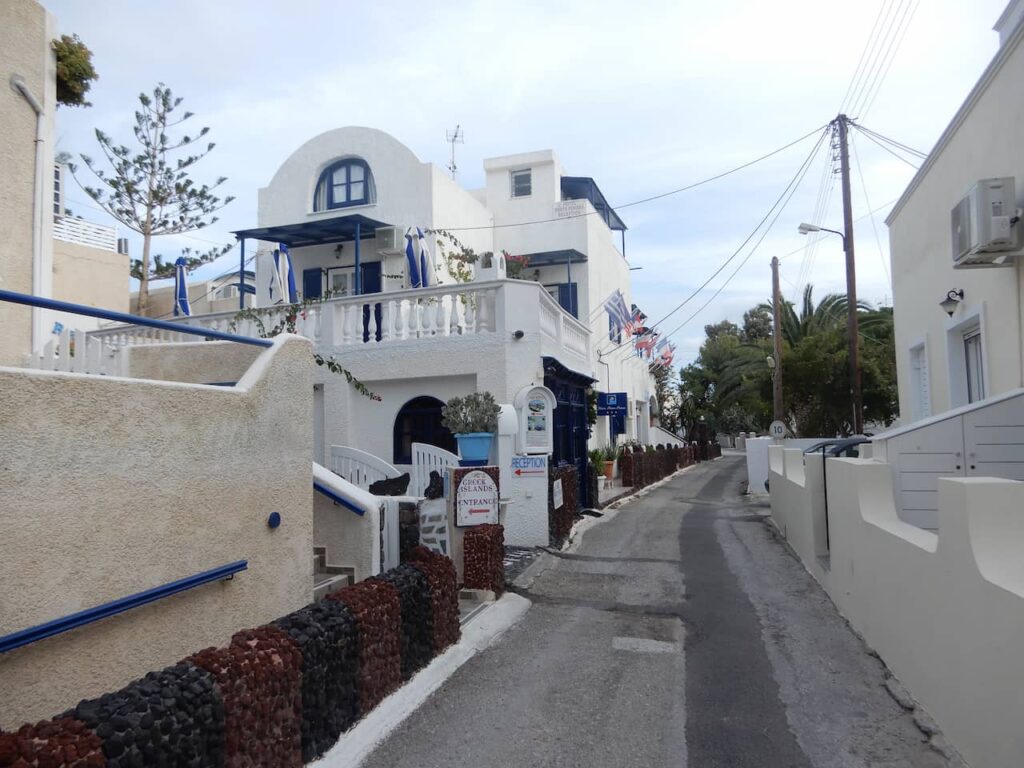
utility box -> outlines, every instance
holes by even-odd
[[[978,266],[1001,266],[1010,264],[1007,252],[1020,249],[1019,228],[1014,176],[979,180],[951,211],[952,256],[955,268]]]

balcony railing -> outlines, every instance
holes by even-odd
[[[439,338],[511,333],[538,324],[546,353],[565,350],[579,356],[579,360],[566,362],[580,365],[588,359],[589,329],[562,309],[540,284],[524,281],[500,280],[469,283],[331,299],[299,309],[294,319],[295,332],[311,339],[319,350]],[[240,315],[235,311],[176,318],[176,323],[230,334],[257,337],[283,324],[287,315],[296,312],[296,306],[282,305]],[[120,326],[89,333],[89,337],[117,346],[184,341],[188,338],[171,330],[133,326]],[[539,313],[539,319],[531,319],[532,313]]]
[[[84,245],[109,251],[117,252],[117,230],[113,227],[89,222],[64,216],[54,218],[53,233],[54,238],[64,241]]]

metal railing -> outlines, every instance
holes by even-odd
[[[234,574],[247,569],[249,563],[245,560],[240,560],[235,562],[146,590],[41,624],[0,637],[0,653],[4,653],[40,640],[57,635],[184,591],[215,581],[231,578]]]

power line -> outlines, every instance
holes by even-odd
[[[852,107],[859,103],[880,59],[881,52],[889,35],[889,31],[892,27],[892,22],[898,13],[905,0],[894,0],[885,7],[885,14],[881,25],[871,40],[871,47],[868,57],[868,62],[862,71],[860,80],[849,100],[846,107],[847,111],[852,111]]]
[[[862,191],[864,195],[866,204],[870,211],[871,206],[861,164],[859,158],[859,152],[856,147],[855,142],[855,138],[851,134],[850,141],[851,147],[861,184]],[[870,218],[878,250],[879,257],[883,267],[883,271],[886,277],[887,284],[891,286],[891,280],[888,267],[882,249],[881,242],[874,216]]]
[[[866,40],[856,67],[839,106],[838,112],[842,113],[853,88],[858,79],[868,51],[880,22],[886,7],[884,2],[879,9],[878,14]]]
[[[826,125],[821,131],[821,135],[793,177],[764,216],[736,250],[695,290],[671,311],[655,323],[651,325],[647,332],[649,334],[669,317],[687,304],[695,297],[719,274],[734,260],[770,218],[772,219],[750,251],[742,260],[737,268],[701,309],[707,306],[735,276],[753,254],[772,228],[801,182],[828,133]],[[669,338],[701,311],[700,309],[672,331],[662,335],[665,338]],[[628,339],[608,352],[612,352],[633,341]],[[633,354],[631,349],[627,354]]]
[[[864,118],[870,110],[882,87],[889,73],[890,69],[898,54],[914,16],[919,6],[920,0],[914,0],[913,4],[908,7],[908,12],[905,16],[906,22],[898,33],[898,36],[891,56],[886,63],[877,87],[860,112],[858,117]]]
[[[920,151],[866,127],[855,121],[853,125],[860,131],[870,134],[876,138],[892,145],[897,148],[904,150],[923,159],[927,158],[927,153]]]
[[[855,114],[864,106],[869,95],[875,87],[883,70],[885,62],[893,49],[898,32],[909,7],[909,0],[899,0],[899,4],[892,7],[893,11],[891,20],[887,18],[887,26],[876,56],[873,61],[868,75],[864,78],[861,91],[851,102],[851,112]]]
[[[863,135],[878,146],[893,156],[905,163],[913,169],[918,170],[919,166],[913,163],[897,153],[892,149],[876,139],[869,133],[865,132]]]
[[[617,211],[685,192],[731,175],[772,157],[802,142],[819,132],[827,126],[820,126],[806,134],[768,153],[728,170],[679,188],[611,207],[611,211]],[[592,211],[561,217],[555,217],[514,223],[467,227],[438,227],[434,228],[450,232],[509,228],[535,225],[595,215],[602,215],[600,211]]]

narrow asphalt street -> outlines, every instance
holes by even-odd
[[[739,495],[745,471],[741,458],[729,457],[693,468],[628,504],[588,531],[573,552],[547,556],[531,585],[522,592],[534,603],[524,619],[497,643],[468,662],[363,763],[374,768],[453,766],[673,766],[754,768],[877,766],[935,768],[947,763],[928,746],[909,715],[885,692],[883,668],[839,617],[828,598],[774,537],[765,522],[766,504],[751,504]]]

